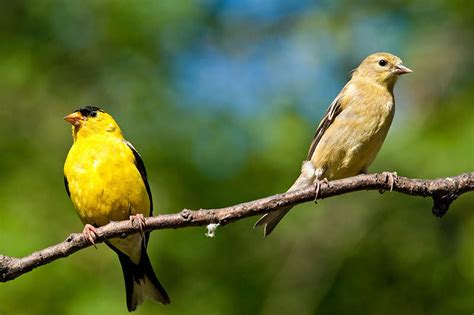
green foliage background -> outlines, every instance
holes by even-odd
[[[398,55],[416,72],[401,79],[396,87],[397,111],[393,127],[371,171],[395,170],[402,176],[425,178],[450,176],[474,169],[473,1],[256,1],[249,0],[151,1],[83,1],[25,0],[0,3],[0,254],[22,256],[60,241],[70,233],[82,229],[63,188],[62,165],[71,143],[70,128],[61,118],[79,106],[90,104],[99,105],[115,116],[125,135],[144,156],[158,213],[172,213],[182,210],[225,206],[285,191],[296,177],[317,124],[327,106],[347,80],[347,74],[368,53],[388,50]],[[392,193],[360,192],[296,207],[269,239],[263,239],[261,231],[252,229],[253,217],[217,230],[216,239],[205,238],[203,228],[154,231],[148,249],[157,273],[172,298],[172,305],[164,306],[147,301],[136,314],[470,314],[474,311],[474,194],[466,194],[457,200],[443,220],[430,215],[431,201]],[[44,266],[13,281],[0,284],[0,314],[126,314],[124,287],[118,259],[103,245]]]

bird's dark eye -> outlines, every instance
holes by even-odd
[[[90,113],[90,117],[96,117],[97,115],[97,111],[93,111]]]
[[[382,59],[377,63],[381,66],[386,66],[387,65],[387,61],[383,59]]]

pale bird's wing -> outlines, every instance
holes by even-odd
[[[345,88],[343,89],[330,105],[325,114],[317,129],[309,150],[307,160],[310,160],[318,144],[325,132],[333,122],[335,118],[342,110],[342,98],[344,94]],[[267,236],[271,233],[283,217],[291,210],[292,206],[287,206],[278,210],[266,214],[257,221],[254,227],[264,225],[264,235]],[[290,191],[297,189],[301,189],[307,185],[307,180],[302,173],[300,176],[289,190]]]
[[[307,160],[311,160],[313,154],[319,142],[326,131],[333,122],[336,117],[342,110],[342,105],[341,101],[344,94],[345,88],[343,89],[330,105],[326,112],[317,129],[314,137],[310,146],[307,157]]]

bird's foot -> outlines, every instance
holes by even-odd
[[[95,227],[89,224],[85,224],[84,228],[82,233],[87,240],[95,247],[97,248],[95,242],[95,241],[97,238],[97,231]]]
[[[394,184],[397,178],[398,177],[397,172],[383,172],[382,175],[385,176],[385,180],[388,184],[390,188],[389,191],[392,192],[393,190]],[[379,192],[379,193],[383,194],[385,191],[384,189],[380,189]]]
[[[138,214],[130,216],[130,220],[132,224],[132,226],[138,225],[138,226],[143,234],[144,227],[146,226],[146,223],[144,215],[140,213],[138,213]]]
[[[315,194],[314,203],[317,204],[317,200],[319,197],[320,192],[321,184],[324,183],[327,185],[329,185],[329,182],[327,178],[325,178],[321,180],[317,179],[315,181]]]

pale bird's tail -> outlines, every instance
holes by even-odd
[[[264,235],[265,237],[269,235],[274,229],[280,221],[292,208],[292,206],[288,206],[278,210],[270,212],[264,215],[255,223],[254,227],[258,227],[259,226],[264,225]]]
[[[275,228],[283,217],[294,207],[292,206],[286,206],[274,211],[270,212],[264,215],[255,223],[254,227],[260,226],[264,225],[264,237],[268,236]],[[289,188],[287,192],[298,190],[311,186],[314,180],[314,169],[309,164],[307,160],[303,165],[302,173],[290,188]],[[312,172],[306,172],[305,168],[309,168],[307,167],[311,167]]]

